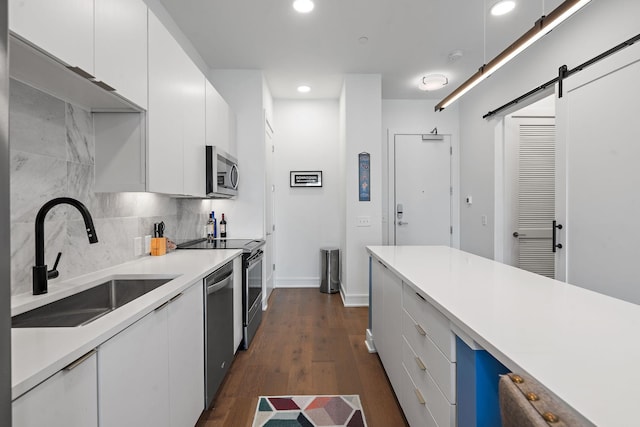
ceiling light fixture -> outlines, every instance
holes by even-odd
[[[449,83],[447,77],[441,74],[431,74],[423,77],[418,85],[418,89],[425,91],[432,91],[440,89]]]
[[[297,91],[301,93],[306,93],[310,92],[311,89],[310,86],[306,85],[301,85],[297,87]]]
[[[512,0],[502,0],[497,2],[491,7],[490,12],[493,16],[499,16],[504,15],[512,11],[515,7],[516,3]]]
[[[488,63],[482,66],[478,71],[435,106],[435,111],[440,111],[446,108],[516,56],[571,16],[592,0],[566,0],[548,15],[541,18],[537,21],[532,28]]]
[[[313,1],[309,0],[296,0],[293,2],[293,6],[296,11],[300,13],[307,13],[311,12],[314,8],[314,4]]]

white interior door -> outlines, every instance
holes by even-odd
[[[433,139],[434,135],[407,135],[395,134],[394,139],[394,169],[395,245],[441,245],[452,246],[452,197],[453,191],[451,169],[451,140],[449,135],[439,135],[440,139]]]
[[[555,258],[552,249],[552,222],[555,218],[555,119],[551,117],[540,117],[513,115],[505,118],[505,168],[504,180],[505,190],[505,241],[504,262],[523,269],[552,278],[555,278]]]
[[[273,183],[275,149],[272,134],[273,132],[268,122],[269,121],[265,121],[266,132],[265,139],[266,144],[265,149],[265,226],[266,233],[265,258],[265,277],[263,293],[263,309],[267,309],[268,299],[274,287],[275,253],[275,209],[274,198],[275,187]]]
[[[567,282],[636,303],[640,303],[637,268],[640,231],[637,223],[640,216],[640,173],[637,166],[640,155],[640,130],[638,114],[640,109],[640,45],[635,44],[567,79],[564,85],[564,96],[557,101],[558,125],[558,194],[556,203],[558,220],[565,226],[560,232],[563,248],[557,252],[558,270]]]

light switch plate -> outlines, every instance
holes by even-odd
[[[134,256],[138,256],[142,255],[142,238],[140,237],[135,237],[134,240]]]
[[[144,253],[146,254],[150,254],[151,250],[151,235],[147,235],[145,236],[144,237]]]
[[[370,227],[371,225],[371,220],[370,216],[361,216],[357,217],[357,226],[360,227]]]

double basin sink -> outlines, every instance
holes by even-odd
[[[96,286],[18,315],[12,317],[12,328],[21,328],[64,327],[75,327],[85,325],[103,316],[153,290],[174,279],[172,278],[140,278],[130,279],[118,278],[106,281]]]

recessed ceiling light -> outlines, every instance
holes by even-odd
[[[502,0],[497,2],[491,7],[490,11],[493,16],[500,16],[508,13],[512,11],[515,7],[515,1],[511,0]]]
[[[432,91],[440,89],[449,83],[447,77],[441,74],[430,74],[432,75],[427,75],[422,78],[418,85],[418,89],[425,91]]]
[[[310,92],[311,89],[310,86],[306,85],[301,85],[296,89],[301,93],[306,93]]]
[[[314,8],[314,4],[313,1],[309,0],[294,0],[293,5],[294,9],[300,13],[307,13],[311,12]]]

